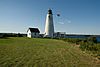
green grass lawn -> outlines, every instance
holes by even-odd
[[[65,43],[65,42],[59,40],[49,39],[32,38],[31,39],[29,38],[22,38],[18,37],[20,38],[12,38],[0,39],[0,67],[100,67],[100,63],[93,57],[88,54],[87,54],[83,52],[77,47],[69,43]]]

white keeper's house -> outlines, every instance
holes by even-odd
[[[38,38],[39,36],[39,34],[40,32],[38,28],[28,28],[27,33],[27,37],[32,38]]]

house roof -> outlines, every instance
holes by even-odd
[[[31,30],[29,31],[34,32],[40,33],[39,29],[37,28],[29,28],[27,31]]]

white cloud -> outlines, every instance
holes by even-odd
[[[69,20],[66,22],[71,23],[71,21]]]
[[[71,20],[62,18],[60,18],[58,22],[60,24],[71,23],[72,23]]]
[[[71,23],[71,20],[67,19],[63,22],[70,23]]]
[[[62,22],[57,22],[60,24],[65,24]]]

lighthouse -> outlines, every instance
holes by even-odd
[[[53,38],[54,36],[54,30],[53,17],[52,10],[50,9],[49,8],[46,18],[45,31],[44,37],[48,37]]]

